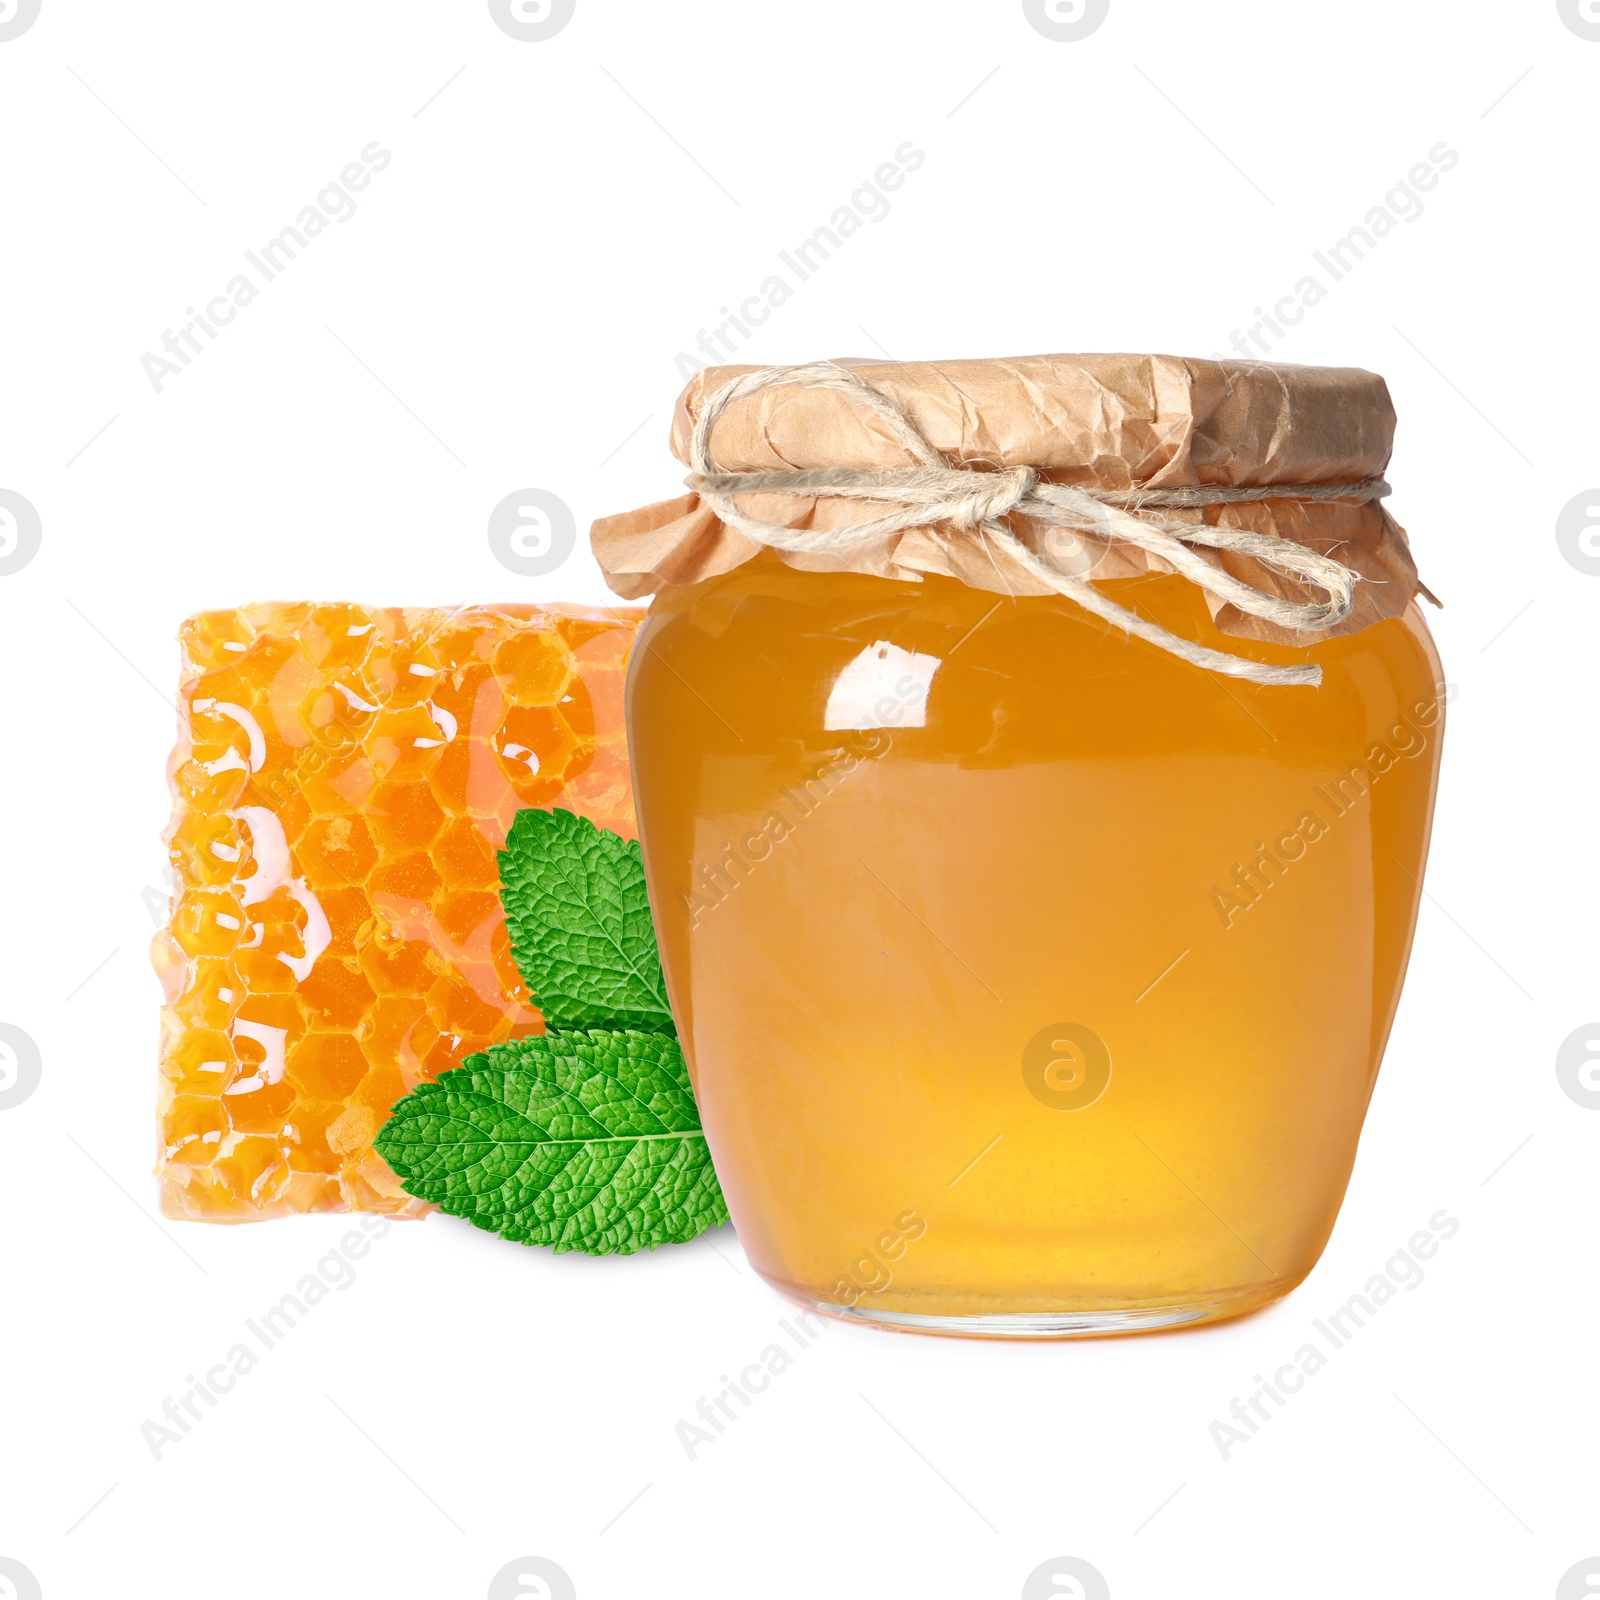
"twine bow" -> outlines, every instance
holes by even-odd
[[[1316,631],[1334,627],[1349,615],[1359,573],[1292,540],[1242,529],[1178,521],[1159,515],[1160,510],[1276,500],[1370,502],[1389,494],[1382,476],[1355,483],[1117,491],[1070,487],[1046,482],[1028,465],[995,470],[952,465],[926,438],[895,401],[846,367],[818,363],[761,369],[727,383],[710,398],[695,424],[689,447],[692,472],[685,481],[725,523],[764,546],[795,552],[825,553],[918,527],[974,533],[1011,557],[1029,574],[1095,616],[1187,662],[1224,675],[1267,685],[1318,685],[1323,674],[1317,665],[1275,666],[1189,642],[1113,602],[1053,554],[1037,552],[1014,534],[1008,520],[1015,514],[1043,525],[1135,546],[1159,558],[1213,596],[1286,629]],[[785,382],[823,387],[850,394],[882,421],[920,465],[902,468],[722,472],[711,455],[710,440],[717,422],[731,402]],[[837,530],[799,529],[749,516],[734,497],[755,492],[880,502],[899,508]],[[1205,561],[1191,546],[1237,552],[1323,592],[1326,600],[1298,603],[1264,592]]]

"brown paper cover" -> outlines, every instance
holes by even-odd
[[[1131,354],[1100,354],[925,362],[841,361],[896,401],[926,438],[954,465],[992,469],[1030,464],[1051,482],[1111,490],[1357,483],[1386,470],[1396,419],[1384,380],[1365,370]],[[1420,586],[1404,531],[1377,503],[1283,499],[1162,512],[1168,518],[1242,527],[1296,541],[1361,573],[1353,609],[1342,625],[1313,634],[1290,632],[1207,596],[1218,628],[1229,635],[1301,646],[1402,613]],[[795,384],[770,387],[737,401],[723,413],[710,443],[722,471],[913,466],[905,447],[847,393]],[[726,525],[692,492],[594,523],[593,548],[612,590],[628,599],[723,574],[756,556],[763,546]],[[915,582],[931,571],[998,594],[1042,594],[1049,589],[975,534],[916,527],[883,539],[826,554],[776,552],[786,564],[801,570],[846,570]],[[798,528],[832,528],[866,519],[883,509],[863,502],[768,494],[741,499],[749,514]],[[1088,534],[1066,536],[1076,544],[1074,569],[1096,580],[1170,570],[1157,556]],[[732,379],[759,368],[730,366],[706,369],[690,381],[675,407],[670,448],[686,464],[691,430],[705,400]],[[1202,550],[1203,557],[1263,591],[1295,600],[1313,598],[1296,582],[1238,554]],[[1061,536],[1014,516],[1013,528],[1031,547],[1059,553]]]

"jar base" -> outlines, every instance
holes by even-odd
[[[840,1305],[812,1299],[803,1302],[808,1308],[840,1321],[890,1331],[997,1340],[1060,1340],[1138,1334],[1243,1316],[1280,1297],[1284,1290],[1256,1291],[1178,1304],[1137,1307],[960,1315],[936,1315]]]

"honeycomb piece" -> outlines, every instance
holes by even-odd
[[[407,1196],[371,1144],[395,1099],[489,1044],[544,1029],[513,963],[497,893],[496,857],[518,808],[559,804],[627,837],[636,835],[621,712],[624,664],[640,611],[502,606],[440,610],[274,603],[200,614],[183,624],[180,737],[168,767],[175,808],[165,836],[175,880],[171,914],[151,953],[164,987],[157,1171],[165,1215],[231,1223],[302,1212],[367,1211],[416,1216],[429,1208]]]

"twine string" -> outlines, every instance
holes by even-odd
[[[1381,476],[1352,483],[1111,491],[1048,483],[1029,465],[995,470],[953,465],[932,445],[894,400],[851,370],[827,363],[761,369],[731,381],[711,396],[696,422],[689,444],[691,471],[686,482],[725,523],[764,546],[791,552],[835,552],[915,528],[946,529],[987,539],[1037,580],[1102,620],[1198,667],[1264,685],[1317,685],[1322,677],[1318,666],[1276,666],[1190,642],[1114,602],[1085,579],[1019,539],[1008,521],[1012,516],[1143,549],[1210,594],[1249,614],[1290,630],[1321,631],[1348,617],[1359,573],[1289,539],[1243,529],[1172,520],[1160,511],[1281,499],[1367,503],[1389,494]],[[846,392],[880,420],[919,465],[900,468],[833,468],[740,472],[721,471],[711,454],[711,434],[729,405],[763,389],[787,382]],[[757,518],[740,508],[736,496],[774,493],[813,498],[841,498],[894,507],[862,521],[837,529],[799,529]],[[1324,600],[1297,602],[1265,592],[1207,562],[1192,546],[1241,554],[1325,594]]]

